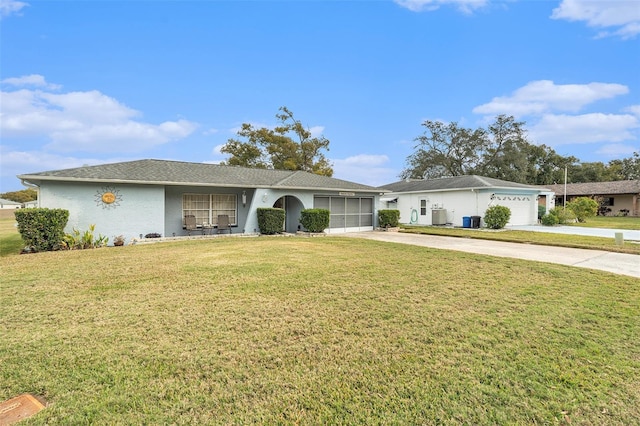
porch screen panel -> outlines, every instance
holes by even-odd
[[[360,198],[346,198],[346,227],[359,227],[360,217]]]
[[[360,198],[360,226],[373,226],[373,198]]]
[[[314,196],[314,208],[330,210],[330,199],[331,198],[327,197],[316,196],[315,198]]]

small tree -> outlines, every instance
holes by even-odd
[[[588,197],[578,197],[572,201],[567,203],[566,208],[572,211],[577,219],[580,223],[586,222],[587,218],[593,217],[597,214],[599,205],[597,201]]]
[[[330,221],[330,211],[326,209],[306,209],[301,212],[300,224],[308,231],[315,233],[319,233],[324,231],[329,225]]]
[[[505,206],[496,205],[488,208],[485,213],[484,220],[487,227],[491,229],[501,229],[505,227],[509,220],[511,215],[511,212],[509,208]]]

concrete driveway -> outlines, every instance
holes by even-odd
[[[370,231],[342,234],[346,236],[406,244],[449,250],[453,250],[495,256],[531,260],[599,270],[640,278],[640,255],[626,254],[594,250],[578,249],[504,242],[465,238],[424,235],[396,232]]]

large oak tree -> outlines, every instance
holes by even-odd
[[[221,152],[231,156],[224,164],[248,167],[288,170],[300,170],[329,177],[333,175],[333,170],[323,151],[329,151],[329,140],[322,136],[314,137],[309,129],[304,127],[288,108],[283,106],[276,115],[279,123],[274,129],[264,128],[256,128],[251,124],[243,123],[241,128],[236,134],[243,139],[232,138],[222,147]]]

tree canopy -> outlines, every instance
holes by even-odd
[[[569,182],[573,183],[635,179],[640,179],[640,155],[636,152],[633,157],[621,160],[613,160],[606,164],[601,162],[587,163],[580,163],[576,157],[559,155],[549,146],[532,144],[526,137],[525,122],[516,121],[513,116],[499,115],[486,129],[482,128],[473,129],[459,126],[456,122],[446,123],[428,120],[421,124],[425,129],[422,135],[416,138],[415,152],[406,159],[407,166],[401,173],[400,178],[425,179],[474,174],[527,184],[547,185],[564,181],[564,168],[568,168]]]
[[[28,188],[20,191],[7,192],[0,194],[0,198],[20,203],[25,203],[31,201],[37,200],[37,191],[32,188]]]
[[[256,168],[290,170],[300,170],[329,177],[333,175],[333,168],[322,152],[329,149],[329,140],[323,136],[313,137],[311,131],[300,122],[287,107],[283,106],[276,115],[279,125],[272,129],[263,127],[257,128],[248,123],[243,123],[237,134],[242,139],[232,138],[222,147],[221,152],[231,156],[224,164]]]

